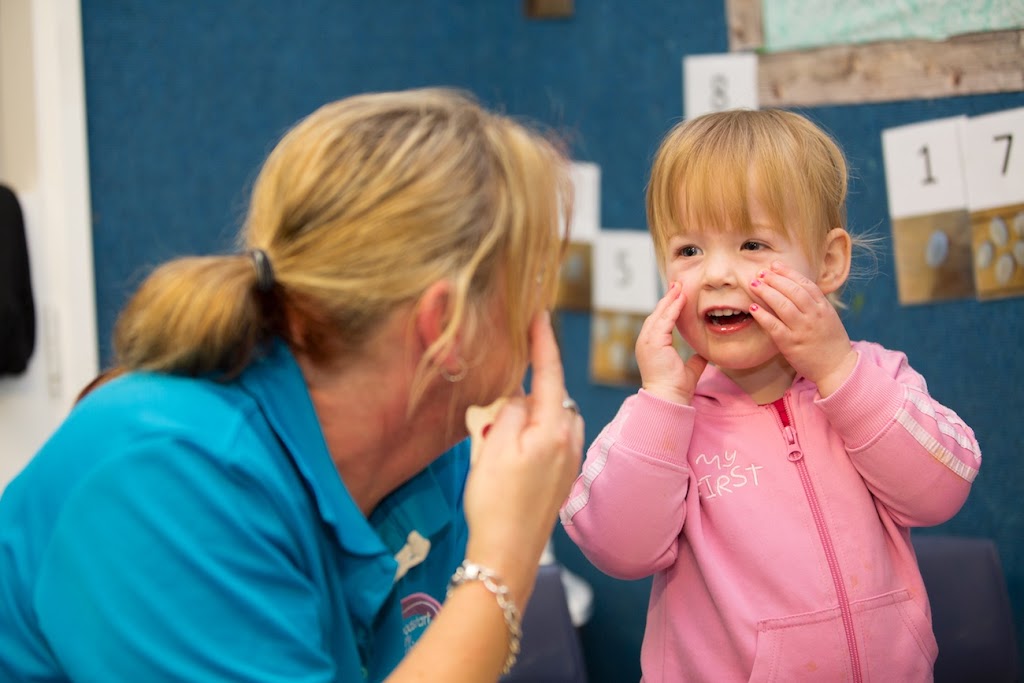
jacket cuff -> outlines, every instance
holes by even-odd
[[[830,423],[843,438],[849,449],[854,450],[865,446],[879,435],[893,420],[903,405],[905,397],[902,385],[876,364],[859,354],[857,364],[845,382],[832,394],[826,398],[819,398],[815,402],[825,413]]]
[[[692,433],[696,411],[692,406],[682,405],[661,399],[641,389],[634,398],[630,412],[624,418],[620,433],[620,445],[645,456],[678,464],[686,465],[686,454]]]

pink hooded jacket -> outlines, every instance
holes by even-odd
[[[627,400],[589,449],[582,470],[560,514],[564,528],[595,566],[613,577],[634,580],[654,574],[641,657],[643,683],[679,683],[685,681],[930,681],[937,652],[929,604],[909,536],[909,527],[937,525],[951,518],[961,508],[980,465],[981,454],[971,428],[928,395],[924,378],[908,366],[905,356],[872,343],[857,342],[858,364],[846,383],[824,400],[811,382],[799,377],[778,403],[760,406],[712,365],[702,375],[692,407],[665,402],[641,390]]]

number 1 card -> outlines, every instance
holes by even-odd
[[[925,215],[965,209],[967,204],[961,146],[966,117],[959,116],[887,129],[882,132],[882,141],[890,215],[894,218]]]
[[[963,168],[962,138],[967,117],[959,116],[887,129],[881,133],[899,299],[905,305],[974,297],[971,233]]]

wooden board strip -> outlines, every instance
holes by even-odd
[[[758,62],[759,96],[760,106],[807,106],[940,98],[973,94],[1024,91],[1024,30],[1010,30],[957,36],[943,41],[893,41],[854,46],[836,46],[809,50],[760,55]]]
[[[810,106],[940,98],[964,95],[1024,91],[1024,31],[1019,29],[960,35],[941,41],[916,40],[890,41],[859,45],[837,46],[778,53],[761,53],[758,58],[759,98],[761,106]],[[764,45],[762,0],[725,0],[730,51],[761,51]]]
[[[761,5],[761,0],[725,0],[726,17],[729,35],[729,51],[741,51],[756,50],[762,47],[764,43],[763,32],[763,23]]]

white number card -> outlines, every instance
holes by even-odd
[[[1024,203],[1024,107],[970,118],[966,123],[964,131],[966,177],[968,208],[973,211]]]
[[[882,143],[890,214],[892,218],[927,215],[966,208],[966,196],[961,147],[966,117],[958,116],[887,129],[882,132]]]
[[[574,200],[572,221],[570,227],[570,240],[575,243],[592,243],[600,229],[600,187],[601,177],[600,166],[594,163],[586,162],[573,162],[570,171],[574,189]]]
[[[731,109],[758,109],[757,56],[753,53],[730,53],[686,56],[683,60],[683,85],[685,118],[690,119],[703,114]]]
[[[600,310],[648,314],[655,308],[658,300],[658,274],[653,243],[648,231],[632,230],[600,230],[594,243],[593,280],[593,308]]]

